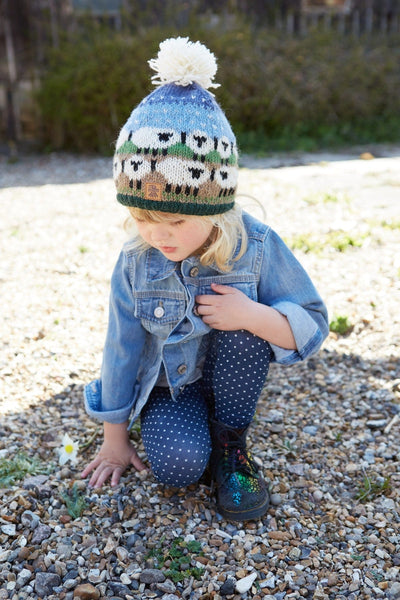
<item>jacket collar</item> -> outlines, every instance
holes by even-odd
[[[180,263],[175,262],[168,259],[159,251],[154,248],[149,248],[146,252],[146,264],[145,268],[146,278],[147,281],[154,281],[166,279],[175,271],[180,270]],[[196,256],[192,256],[183,261],[191,266],[200,265],[199,260]],[[213,271],[221,274],[225,273],[219,269],[215,264],[211,267],[207,267],[211,270],[209,274],[211,276]]]
[[[161,280],[166,278],[170,276],[178,267],[178,263],[171,261],[165,257],[162,253],[154,248],[149,248],[146,252],[146,264],[145,268],[146,278],[148,281],[157,280]]]

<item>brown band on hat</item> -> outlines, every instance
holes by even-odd
[[[163,188],[164,186],[163,185],[159,183],[147,182],[144,186],[144,195],[146,200],[161,201],[162,199]]]

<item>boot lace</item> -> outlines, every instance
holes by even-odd
[[[223,470],[224,479],[229,479],[232,475],[239,474],[249,477],[257,477],[258,468],[254,460],[246,449],[239,446],[237,441],[224,441]]]

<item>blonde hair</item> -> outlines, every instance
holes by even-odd
[[[167,213],[133,207],[128,207],[129,212],[133,218],[150,222],[176,221],[177,217],[195,219],[201,224],[212,224],[213,228],[207,241],[200,250],[199,255],[201,264],[208,266],[215,264],[220,271],[227,272],[232,269],[232,263],[242,257],[247,248],[247,235],[242,218],[242,210],[239,206],[235,205],[232,209],[224,213],[217,215],[182,215],[179,213]],[[134,240],[136,247],[143,251],[150,247],[137,232]],[[131,229],[132,222],[129,218],[126,224],[127,228]],[[240,247],[238,252],[236,252],[239,240],[240,242]]]

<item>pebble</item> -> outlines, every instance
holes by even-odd
[[[17,579],[17,586],[19,587],[23,587],[31,580],[33,576],[32,572],[28,569],[23,568],[18,574]]]
[[[1,532],[7,536],[9,536],[14,537],[16,533],[16,525],[14,524],[8,524],[0,526]]]
[[[0,600],[74,600],[158,598],[165,600],[242,600],[242,595],[264,600],[319,599],[357,600],[361,597],[400,600],[400,476],[398,471],[400,422],[399,317],[400,291],[398,285],[400,246],[398,230],[381,224],[398,221],[400,158],[321,162],[277,169],[244,169],[241,173],[246,192],[265,200],[269,223],[288,240],[300,232],[324,239],[329,229],[372,230],[364,246],[340,253],[326,247],[319,253],[295,251],[328,303],[329,314],[347,314],[354,328],[348,336],[330,334],[318,355],[291,367],[274,364],[248,435],[250,447],[271,490],[271,508],[261,520],[229,524],[218,514],[209,488],[202,484],[178,490],[158,485],[151,474],[127,470],[118,486],[91,490],[78,474],[100,446],[101,435],[83,410],[82,386],[98,374],[106,323],[110,273],[124,237],[125,210],[109,200],[115,196],[109,172],[109,159],[55,154],[26,158],[12,165],[0,160],[2,222],[0,234],[2,297],[2,339],[7,341],[0,350],[0,404],[0,456],[9,459],[22,450],[42,461],[49,470],[0,489]],[[66,431],[82,445],[95,436],[90,447],[79,455],[79,464],[58,467],[56,449]],[[198,549],[185,553],[183,581],[172,582],[170,548],[179,536],[187,546],[198,541]],[[74,485],[86,502],[82,516],[71,516],[61,496]],[[131,433],[140,455],[145,456],[139,433]],[[327,193],[335,196],[337,202],[325,202]],[[26,197],[31,218],[26,219]]]
[[[176,588],[175,584],[170,580],[169,581],[168,579],[163,582],[157,582],[156,585],[157,589],[158,589],[164,593],[171,593],[175,592]]]
[[[236,586],[236,580],[228,577],[219,590],[219,593],[224,596],[228,596],[234,594],[234,593]]]
[[[263,588],[269,588],[273,589],[276,587],[276,583],[277,583],[275,575],[271,572],[269,572],[268,574],[267,572],[265,579],[264,578],[262,582],[261,580],[260,587]]]
[[[270,497],[271,504],[275,506],[279,506],[282,502],[282,498],[281,494],[277,493],[272,493]]]
[[[385,419],[378,419],[374,420],[367,420],[366,425],[368,427],[372,429],[381,429],[385,427],[387,423],[387,420]]]
[[[396,600],[400,598],[400,582],[393,582],[388,590],[388,597],[391,599]]]
[[[41,572],[37,574],[35,580],[35,590],[38,596],[48,596],[53,593],[54,589],[59,586],[61,582],[61,579],[58,574]]]
[[[80,598],[80,600],[97,600],[100,596],[100,592],[97,588],[92,585],[88,583],[83,584],[79,585],[75,588],[73,595],[74,598]]]
[[[110,581],[108,584],[108,588],[109,588],[113,595],[124,597],[130,594],[130,588],[127,586],[121,583],[114,581]]]
[[[39,524],[34,530],[34,532],[31,540],[32,544],[41,544],[43,541],[48,539],[51,534],[51,528],[47,525],[43,524]]]
[[[303,428],[303,433],[305,433],[309,435],[314,436],[316,435],[318,431],[318,427],[316,426],[307,426]]]
[[[21,515],[21,524],[25,527],[32,530],[36,528],[40,522],[40,520],[39,516],[35,513],[29,510],[25,510]]]
[[[163,573],[163,572],[157,569],[144,569],[140,574],[140,582],[148,584],[157,583],[165,581],[165,577]]]
[[[255,572],[237,581],[236,584],[235,588],[238,593],[242,594],[246,593],[250,589],[254,582],[257,578],[257,573]]]

